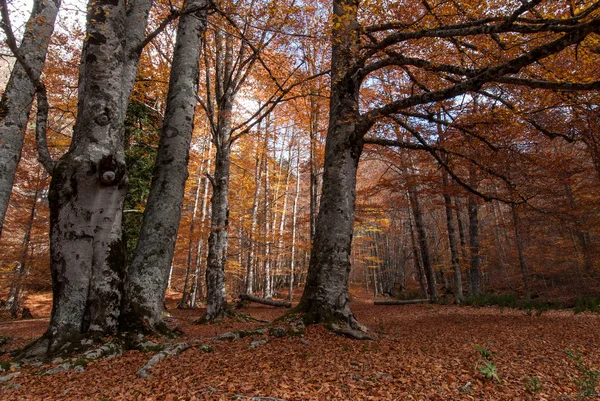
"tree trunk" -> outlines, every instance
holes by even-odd
[[[266,123],[265,141],[264,148],[265,152],[264,163],[264,170],[265,174],[264,185],[264,201],[263,205],[264,223],[264,243],[263,262],[264,270],[263,293],[264,298],[272,298],[271,275],[271,249],[270,234],[272,229],[269,217],[270,195],[269,159],[269,138],[270,120],[268,119]]]
[[[240,294],[239,297],[242,301],[249,301],[271,306],[289,308],[291,307],[291,302],[273,300],[271,299],[257,297],[249,294]]]
[[[171,71],[165,116],[153,175],[153,179],[138,243],[128,276],[126,299],[122,323],[125,328],[132,329],[143,327],[163,331],[167,328],[162,321],[163,303],[173,257],[188,171],[189,150],[194,124],[194,117],[198,84],[199,62],[202,37],[206,28],[206,9],[183,15],[179,21]],[[188,7],[199,7],[207,5],[205,0],[197,0],[188,3]]]
[[[127,100],[132,89],[139,56],[137,37],[143,37],[151,0],[132,1],[126,15],[125,2],[101,1],[90,2],[88,9],[87,36],[83,46],[79,78],[77,118],[69,151],[55,165],[49,190],[50,222],[50,251],[53,288],[53,306],[49,326],[43,337],[26,352],[28,356],[51,355],[62,350],[69,351],[78,345],[77,339],[83,337],[96,338],[115,334],[118,328],[123,283],[125,250],[122,240],[122,209],[127,184],[123,137]]]
[[[13,67],[10,77],[0,101],[0,237],[11,193],[17,166],[19,162],[24,141],[24,137],[35,91],[34,87],[20,63],[16,61]],[[26,26],[22,42],[19,48],[21,53],[37,79],[39,79],[45,60],[50,39],[52,35],[57,14],[62,0],[34,0],[32,11]]]
[[[333,30],[332,47],[332,85],[330,103],[330,118],[326,144],[322,193],[306,283],[302,297],[297,309],[306,313],[305,317],[308,322],[330,322],[335,319],[355,328],[362,328],[355,319],[348,305],[348,279],[351,266],[350,259],[353,233],[356,192],[356,173],[359,160],[363,147],[363,139],[356,134],[360,118],[358,100],[360,83],[358,78],[348,73],[351,69],[354,47],[358,42],[356,27],[357,5],[353,2],[335,0],[333,5],[334,13],[340,21]]]
[[[29,259],[30,241],[37,210],[38,201],[40,190],[42,169],[38,167],[37,177],[33,202],[27,223],[26,229],[21,248],[21,257],[19,263],[15,268],[13,278],[6,303],[6,307],[10,310],[11,318],[16,319],[21,308],[25,288],[24,279],[28,275],[29,267]]]
[[[454,274],[454,284],[455,300],[457,304],[461,304],[463,300],[462,275],[461,272],[456,234],[456,230],[452,210],[452,200],[447,190],[449,183],[448,173],[445,171],[442,172],[443,196],[445,205],[446,219],[450,251],[451,255],[451,263]]]
[[[204,249],[203,247],[204,243],[204,238],[199,238],[197,247],[195,265],[195,269],[191,291],[190,308],[196,308],[198,298],[204,299],[204,291],[206,287],[203,283],[205,283],[205,273],[203,270],[202,258]],[[206,221],[209,187],[209,180],[207,174],[204,178],[204,184],[201,211],[200,224],[204,227]],[[207,166],[206,170],[208,175],[210,172],[211,162],[212,140],[209,139],[209,146],[207,156]]]
[[[424,273],[427,281],[428,297],[433,300],[438,300],[438,295],[436,281],[430,257],[430,253],[421,209],[421,203],[417,193],[417,189],[409,184],[408,193],[416,228],[418,241]]]
[[[295,261],[297,221],[297,206],[299,197],[300,183],[301,178],[300,173],[300,145],[298,144],[297,154],[296,161],[296,175],[295,196],[293,201],[292,210],[292,238],[290,258],[290,272],[289,289],[288,296],[289,300],[293,300],[293,291],[295,268]]]
[[[208,242],[208,251],[206,277],[207,289],[207,310],[203,320],[212,321],[222,317],[226,314],[226,302],[225,269],[227,254],[229,217],[228,197],[230,168],[230,142],[228,137],[230,132],[230,117],[220,119],[219,143],[217,141],[214,178],[212,182],[213,192],[211,202],[212,215],[211,220],[211,229]],[[220,113],[230,116],[231,109],[225,111],[221,109]]]
[[[480,261],[479,250],[480,252],[479,223],[478,214],[479,208],[477,201],[474,195],[470,194],[468,198],[469,234],[470,263],[469,272],[470,270],[469,281],[470,295],[477,296],[481,294],[481,282]]]
[[[246,290],[247,294],[252,294],[254,289],[253,285],[254,279],[254,274],[255,252],[256,248],[255,243],[256,230],[258,225],[258,212],[259,200],[262,183],[262,153],[259,154],[258,145],[258,140],[255,153],[256,157],[254,176],[255,178],[255,189],[252,208],[251,211],[251,226],[248,244],[249,250],[247,261]]]
[[[531,299],[530,278],[528,268],[525,259],[523,249],[523,239],[521,234],[520,225],[520,221],[517,209],[513,204],[511,207],[513,216],[513,220],[515,233],[515,240],[517,247],[519,262],[523,278],[525,290],[526,299],[529,300]]]

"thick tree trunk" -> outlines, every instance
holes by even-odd
[[[120,310],[124,254],[121,232],[122,207],[126,189],[126,176],[123,146],[123,134],[124,108],[122,102],[123,48],[125,16],[124,3],[96,2],[89,5],[87,35],[82,54],[83,63],[80,70],[78,114],[70,150],[57,164],[54,170],[49,193],[50,210],[51,268],[53,280],[53,310],[46,336],[50,341],[48,350],[52,353],[63,345],[82,335],[101,336],[114,334],[117,329]]]
[[[69,351],[79,345],[77,339],[83,337],[95,338],[113,334],[118,330],[123,282],[125,253],[121,230],[122,210],[127,183],[123,138],[126,102],[132,89],[139,55],[137,38],[143,37],[151,0],[131,1],[127,15],[124,1],[91,1],[88,8],[87,36],[83,48],[79,79],[77,118],[70,149],[54,167],[48,198],[50,206],[50,250],[53,287],[53,307],[49,326],[43,337],[26,352],[28,356],[50,355],[62,351]]]
[[[17,166],[21,156],[25,132],[35,91],[34,87],[21,64],[17,61],[14,65],[10,77],[0,101],[0,236],[2,232],[3,224],[11,193]],[[22,42],[19,49],[37,79],[40,77],[61,0],[34,0],[32,11],[26,26]]]
[[[155,164],[152,183],[138,243],[128,275],[127,288],[122,324],[125,329],[135,329],[146,326],[152,329],[161,331],[166,328],[162,320],[163,302],[173,257],[188,171],[189,150],[194,124],[194,117],[198,85],[199,63],[202,37],[206,28],[206,9],[183,15],[179,21],[171,71],[164,122]],[[206,6],[205,0],[197,0],[187,3],[189,8]]]
[[[351,267],[350,258],[353,233],[356,192],[356,172],[363,146],[363,140],[357,133],[360,120],[358,97],[360,83],[358,79],[347,72],[351,70],[354,46],[358,41],[356,27],[357,5],[353,2],[335,0],[333,6],[334,14],[339,17],[339,25],[333,30],[332,47],[332,86],[330,102],[330,118],[326,144],[322,193],[306,283],[302,297],[297,309],[306,313],[305,317],[308,322],[329,322],[336,320],[343,322],[354,328],[361,328],[352,313],[348,304],[348,278]]]
[[[463,294],[462,277],[460,265],[458,247],[456,235],[456,230],[452,210],[452,201],[450,196],[447,191],[449,180],[448,173],[444,171],[442,173],[443,195],[445,206],[447,228],[450,252],[451,254],[451,263],[454,274],[454,286],[455,300],[457,304],[461,304],[463,301]]]

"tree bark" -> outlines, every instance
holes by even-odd
[[[0,101],[0,237],[10,197],[17,167],[19,162],[24,141],[24,137],[35,92],[35,87],[28,77],[22,65],[17,60],[13,67],[10,77]],[[57,14],[62,0],[34,0],[32,11],[26,26],[22,42],[19,48],[21,53],[37,79],[39,79],[45,62],[49,42],[52,35]]]
[[[360,82],[357,76],[349,73],[352,69],[352,59],[358,39],[357,30],[357,4],[352,1],[335,0],[333,5],[334,15],[339,19],[333,31],[332,46],[332,86],[330,104],[330,118],[325,150],[325,157],[322,194],[305,288],[298,307],[299,311],[305,312],[305,320],[309,322],[328,322],[338,320],[354,328],[362,328],[355,319],[348,305],[348,279],[351,266],[350,258],[354,224],[354,216],[356,193],[356,172],[363,145],[362,137],[357,135],[357,126],[360,120],[358,97]]]
[[[27,276],[29,271],[29,265],[30,241],[37,210],[41,181],[41,176],[42,172],[39,166],[38,170],[34,195],[33,202],[27,223],[26,229],[21,248],[21,257],[19,263],[15,268],[13,278],[6,303],[6,307],[10,310],[11,318],[16,319],[21,308],[25,287],[24,280]]]
[[[271,299],[257,297],[249,294],[240,294],[239,297],[242,301],[249,301],[276,307],[291,308],[291,303],[284,301],[279,301]]]
[[[470,249],[469,286],[470,290],[468,295],[477,296],[481,294],[481,282],[480,259],[479,253],[480,251],[479,224],[479,219],[478,215],[479,209],[475,195],[469,194],[467,204],[469,220],[469,251]],[[474,172],[471,171],[472,185],[476,189],[477,187],[474,181]]]
[[[289,287],[288,296],[289,300],[293,300],[293,291],[295,268],[296,246],[297,224],[297,208],[299,196],[300,184],[301,178],[300,173],[300,145],[298,144],[297,154],[296,159],[296,175],[295,194],[292,207],[292,233],[290,259],[290,272]]]
[[[416,190],[418,189],[409,184],[408,190],[411,207],[414,218],[421,258],[426,279],[429,299],[438,300],[438,294],[435,276],[431,262],[429,248],[421,208],[421,203]]]
[[[449,245],[451,256],[451,263],[454,274],[454,284],[455,300],[457,304],[461,304],[464,298],[463,294],[462,277],[460,265],[458,247],[456,235],[456,230],[452,210],[452,201],[448,191],[449,179],[447,171],[442,171],[443,196],[444,200]]]
[[[189,151],[194,124],[194,119],[198,82],[201,39],[206,28],[206,8],[192,13],[184,13],[179,21],[171,71],[165,116],[155,163],[152,183],[138,243],[128,275],[126,296],[122,324],[126,329],[137,329],[147,327],[153,330],[163,331],[167,328],[162,321],[163,303],[173,257],[188,172]],[[206,0],[198,0],[187,3],[187,7],[206,7]]]
[[[256,247],[255,243],[256,231],[258,224],[258,212],[259,200],[262,183],[261,184],[262,176],[262,153],[258,154],[258,141],[256,151],[255,153],[256,157],[254,176],[255,176],[255,188],[252,208],[251,211],[251,226],[248,244],[249,250],[247,261],[246,290],[247,294],[252,294],[254,289],[254,275],[255,253]]]
[[[94,1],[89,3],[86,41],[83,46],[79,77],[77,118],[69,151],[57,162],[53,170],[49,193],[50,217],[50,251],[53,288],[53,307],[49,326],[44,336],[27,351],[28,356],[51,355],[78,346],[77,339],[83,337],[96,338],[115,334],[118,328],[123,283],[125,250],[122,240],[122,209],[127,184],[123,137],[127,100],[132,90],[139,57],[136,38],[143,37],[151,0],[131,1],[127,14],[124,1]]]
[[[374,305],[402,305],[411,304],[424,303],[428,303],[432,301],[429,299],[422,299],[400,300],[396,300],[390,299],[388,300],[380,300],[374,301]]]
[[[523,240],[520,227],[520,221],[518,213],[516,206],[512,205],[511,207],[512,211],[514,228],[515,232],[515,240],[517,247],[519,262],[523,279],[525,290],[526,299],[529,300],[531,299],[531,295],[530,278],[528,267],[526,263],[523,248]]]

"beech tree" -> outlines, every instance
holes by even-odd
[[[391,7],[378,4],[362,4],[354,0],[334,0],[333,5],[330,118],[326,144],[322,195],[306,286],[297,310],[304,312],[308,322],[341,321],[355,328],[361,328],[349,308],[347,293],[356,192],[356,170],[365,142],[416,149],[425,149],[439,158],[427,141],[419,133],[415,120],[428,121],[427,105],[463,97],[486,90],[491,93],[505,85],[525,86],[543,90],[581,90],[598,88],[598,82],[558,82],[540,72],[536,65],[552,66],[554,54],[563,53],[576,65],[575,55],[571,50],[575,45],[589,57],[596,57],[585,41],[588,36],[600,30],[599,3],[590,2],[576,10],[550,1],[535,0],[511,7],[504,3],[480,5],[467,2],[443,2],[438,4],[407,2]],[[361,87],[372,83],[377,75],[390,72],[400,83],[392,99],[379,99],[361,103]],[[384,120],[393,120],[416,139],[407,143],[387,138],[369,138],[364,136]],[[395,20],[383,19],[369,26],[362,24],[362,16],[378,15],[379,7],[386,7],[386,15],[395,15]],[[466,185],[451,169],[447,169],[454,179]]]
[[[174,252],[188,170],[189,153],[193,129],[197,93],[202,38],[206,29],[207,2],[203,0],[187,2],[186,8],[198,10],[189,13],[184,9],[184,14],[179,21],[171,71],[166,108],[148,201],[138,243],[127,278],[127,289],[122,321],[123,327],[137,329],[146,327],[163,332],[167,329],[162,320],[163,302]]]
[[[50,222],[51,271],[53,282],[53,306],[50,324],[44,336],[27,351],[28,355],[37,356],[56,353],[66,347],[77,347],[76,340],[82,337],[98,337],[114,334],[118,328],[124,271],[124,252],[121,233],[122,207],[126,189],[126,173],[124,157],[123,129],[126,107],[134,82],[140,53],[143,47],[145,31],[151,0],[127,1],[94,1],[89,3],[87,19],[87,34],[82,51],[78,91],[79,98],[77,116],[71,144],[67,153],[56,162],[51,159],[45,146],[45,89],[32,73],[28,71],[28,76],[35,84],[38,95],[38,118],[36,130],[40,135],[40,157],[45,169],[52,175],[49,194]],[[26,71],[31,69],[18,50],[11,48]]]
[[[25,132],[36,88],[22,65],[18,60],[14,65],[0,102],[0,236],[1,234],[5,216],[8,205],[16,171],[24,141]],[[61,0],[34,0],[32,12],[26,25],[22,41],[19,47],[19,52],[22,56],[35,80],[40,78]],[[2,0],[0,4],[2,15],[2,26],[5,31],[9,31],[9,41],[12,34],[6,0]]]

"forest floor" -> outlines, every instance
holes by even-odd
[[[589,377],[593,387],[593,370],[600,368],[600,315],[586,313],[575,315],[569,310],[549,311],[542,314],[492,307],[479,308],[423,304],[396,306],[374,306],[365,294],[353,294],[352,309],[361,323],[365,324],[378,339],[374,341],[358,341],[338,336],[319,325],[306,328],[303,338],[292,336],[277,338],[266,335],[267,343],[251,349],[250,344],[262,337],[246,337],[230,341],[216,341],[215,337],[225,332],[264,326],[264,323],[223,322],[217,325],[198,326],[190,323],[202,314],[203,310],[173,310],[169,322],[185,332],[177,341],[195,344],[183,353],[163,359],[155,365],[149,378],[138,378],[135,373],[155,354],[133,350],[111,359],[99,359],[76,371],[45,374],[53,365],[13,367],[0,375],[22,372],[0,386],[0,400],[11,400],[243,400],[531,400],[577,399],[579,391],[585,389],[576,383]],[[23,346],[44,332],[50,310],[49,295],[29,298],[28,305],[37,319],[0,322],[0,336],[10,337],[0,361],[7,361],[10,357],[6,351]],[[255,318],[272,320],[283,314],[285,310],[254,304],[242,310]],[[492,353],[490,370],[496,369],[498,380],[486,379],[482,372],[486,354],[482,348]],[[582,357],[580,367],[565,351],[566,347]],[[211,346],[213,351],[202,350],[199,343]]]

